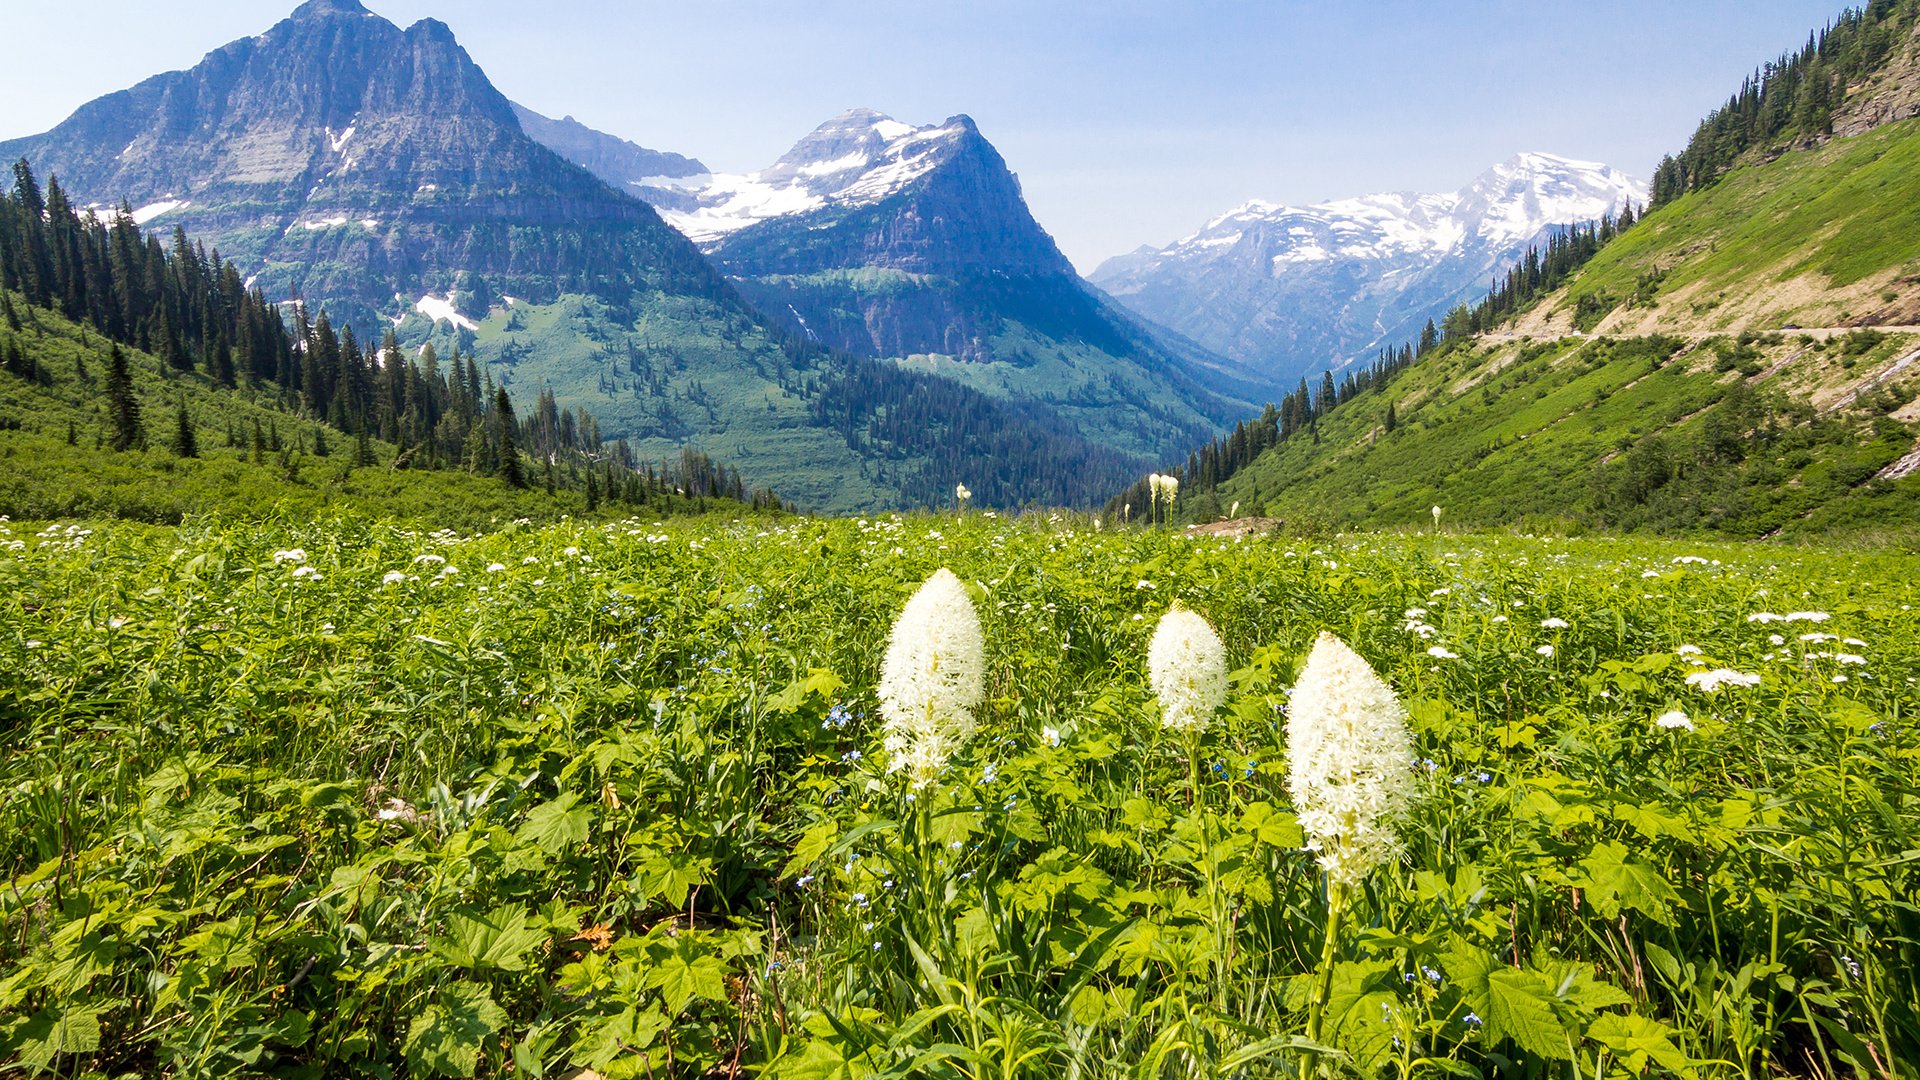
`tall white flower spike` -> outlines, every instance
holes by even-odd
[[[984,697],[984,641],[978,616],[960,579],[945,568],[936,571],[906,604],[893,627],[884,658],[878,692],[891,771],[907,771],[915,788],[931,783],[950,757],[964,745],[974,729],[973,711]]]
[[[1393,691],[1362,658],[1337,637],[1322,632],[1290,697],[1288,723],[1289,785],[1299,821],[1331,882],[1343,889],[1360,883],[1372,870],[1398,858],[1403,846],[1394,828],[1416,797],[1411,740],[1401,705]]]
[[[1162,720],[1165,727],[1182,732],[1203,731],[1226,696],[1227,674],[1225,650],[1220,638],[1205,618],[1189,610],[1176,606],[1168,611],[1159,622],[1149,648],[1148,663],[1150,683],[1162,707]]]

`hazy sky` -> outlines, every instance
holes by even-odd
[[[505,94],[527,106],[737,172],[765,166],[827,116],[866,105],[919,125],[967,112],[1020,176],[1035,215],[1082,270],[1144,243],[1165,244],[1251,197],[1296,204],[1384,190],[1454,191],[1492,164],[1527,149],[1607,162],[1642,177],[1759,63],[1798,43],[1841,9],[1841,0],[1523,0],[1316,2],[1237,0],[893,0],[364,0],[401,26],[430,15],[445,21]],[[47,130],[84,102],[164,70],[187,67],[221,43],[260,32],[294,7],[293,1],[202,0],[160,16],[151,0],[83,0],[72,4],[8,2],[8,63],[0,66],[0,139]]]

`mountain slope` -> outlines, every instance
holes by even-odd
[[[586,169],[616,189],[624,191],[659,180],[698,176],[710,171],[701,162],[678,154],[650,149],[588,127],[569,116],[557,121],[518,104],[513,104],[512,109],[522,129],[527,135],[566,159]]]
[[[1607,165],[1524,153],[1486,172],[1459,192],[1444,194],[1381,194],[1298,208],[1254,201],[1215,219],[1199,231],[1161,250],[1147,248],[1107,261],[1090,278],[1128,308],[1286,384],[1310,371],[1335,368],[1417,336],[1425,322],[1484,290],[1486,281],[1560,227],[1597,219],[1646,200],[1645,186]]]
[[[1710,186],[1660,206],[1604,247],[1565,286],[1506,326],[1435,350],[1378,388],[1319,412],[1307,438],[1298,430],[1211,489],[1195,484],[1177,514],[1186,521],[1208,520],[1234,507],[1335,527],[1405,526],[1423,522],[1435,503],[1460,524],[1705,532],[1744,538],[1889,530],[1913,542],[1920,528],[1920,227],[1920,120],[1907,120],[1743,164]]]
[[[1247,386],[1227,364],[1167,345],[1083,283],[1027,208],[1019,184],[997,151],[965,116],[918,129],[869,110],[854,110],[824,123],[768,169],[748,175],[699,177],[642,192],[673,223],[698,242],[759,309],[809,339],[864,356],[886,359],[1008,399],[1040,403],[1101,444],[1132,455],[1161,456],[1248,409]]]
[[[627,438],[642,459],[673,458],[683,446],[732,448],[751,486],[772,488],[802,507],[843,512],[930,502],[965,481],[985,504],[1085,503],[1142,461],[1094,444],[1050,413],[1010,407],[978,393],[950,393],[917,377],[795,342],[751,308],[690,242],[644,204],[528,137],[517,114],[439,21],[425,20],[403,30],[350,0],[313,0],[261,35],[221,47],[191,70],[161,75],[86,105],[49,134],[0,144],[0,156],[30,159],[42,176],[57,175],[75,203],[107,208],[129,200],[136,220],[189,229],[274,300],[302,297],[371,341],[391,327],[405,346],[474,352],[524,401],[550,386],[560,407],[591,409],[608,439]],[[936,404],[968,423],[904,425],[893,419]]]

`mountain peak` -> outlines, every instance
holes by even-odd
[[[308,0],[292,12],[290,19],[297,21],[304,21],[329,17],[364,16],[378,17],[357,0]]]

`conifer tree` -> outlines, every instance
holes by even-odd
[[[198,458],[197,434],[189,411],[184,401],[180,401],[177,410],[174,449],[177,456],[185,458]]]
[[[513,406],[506,389],[502,387],[495,390],[494,405],[500,427],[498,451],[502,477],[510,488],[520,489],[527,487],[527,480],[518,452],[515,432],[516,422]]]
[[[112,448],[117,451],[125,451],[143,443],[144,435],[138,403],[134,394],[131,376],[124,353],[116,343],[111,350],[107,389],[108,405],[113,428]]]

